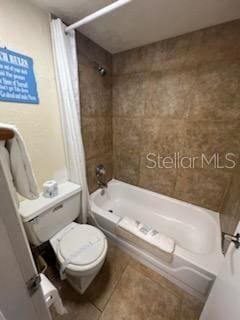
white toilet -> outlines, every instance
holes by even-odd
[[[59,185],[59,194],[52,198],[46,198],[41,194],[39,198],[35,200],[26,200],[20,203],[20,212],[29,241],[33,246],[38,246],[49,240],[57,258],[61,277],[66,278],[75,289],[82,294],[90,284],[99,271],[103,264],[106,256],[108,246],[106,237],[100,230],[92,226],[84,224],[79,224],[73,221],[78,217],[80,210],[80,196],[81,190],[80,186],[70,182],[66,182]]]

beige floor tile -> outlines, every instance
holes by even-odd
[[[148,277],[153,281],[156,282],[179,297],[180,299],[183,295],[183,290],[172,282],[167,279],[157,272],[151,269],[138,261],[132,258],[129,264],[131,267],[140,272]]]
[[[183,301],[182,304],[181,315],[180,320],[198,320],[200,316],[201,312],[203,308],[203,303],[196,298],[186,293],[184,293]]]
[[[106,260],[104,265],[102,269],[93,282],[85,294],[88,298],[98,309],[103,311],[116,286],[124,271],[128,263],[130,256],[111,243],[109,243],[109,248]]]
[[[144,320],[148,319],[159,320],[174,320],[178,317],[181,306],[181,299],[149,278],[144,274],[138,271],[131,266],[128,266],[125,271],[119,283],[103,313],[100,319],[103,320]]]
[[[71,287],[67,282],[64,282],[59,290],[60,295],[63,301],[63,303],[68,312],[68,313],[62,316],[58,315],[53,308],[51,308],[51,312],[53,319],[54,320],[95,320],[99,319],[101,312],[92,304],[87,300],[85,296],[82,296]]]
[[[131,257],[116,246],[109,242],[109,249],[105,265],[102,269],[85,294],[82,296],[71,287],[67,281],[60,281],[58,271],[53,267],[49,267],[46,274],[53,283],[58,289],[64,304],[68,311],[68,314],[61,316],[57,315],[52,307],[51,312],[54,320],[143,320],[198,320],[201,312],[203,305],[199,300],[193,297],[162,276]],[[101,317],[101,310],[103,313]]]

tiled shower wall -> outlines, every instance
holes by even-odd
[[[113,176],[120,180],[215,210],[224,212],[223,221],[225,230],[231,231],[240,217],[240,169],[233,171],[228,169],[200,168],[198,162],[195,169],[146,169],[146,153],[159,153],[163,156],[173,156],[174,152],[179,152],[183,155],[196,156],[203,152],[208,156],[215,152],[222,154],[229,152],[239,154],[240,145],[240,20],[196,32],[124,52],[113,56],[79,33],[77,35],[79,65],[80,73],[81,113],[83,137],[87,161],[88,184],[91,192],[96,189],[95,168],[97,164],[102,163],[106,166],[109,180]],[[101,77],[94,68],[95,61],[107,68],[107,76]],[[113,58],[113,75],[111,62]]]
[[[226,194],[221,211],[222,215],[221,214],[221,219],[223,231],[230,233],[234,233],[236,226],[240,219],[240,173],[239,171],[234,174],[230,186]]]
[[[238,155],[240,150],[240,20],[238,20],[149,45],[113,55],[113,131],[114,175],[117,179],[208,208],[219,211],[233,200],[232,192],[228,192],[230,187],[239,191],[239,183],[233,181],[233,172],[229,169],[216,169],[212,166],[201,168],[198,161],[194,169],[177,168],[173,169],[150,169],[145,166],[153,164],[146,160],[147,153],[161,154],[159,156],[173,156],[176,151],[185,156],[199,156],[202,152],[208,157],[217,152],[222,156],[229,152]],[[231,199],[225,203],[224,199]],[[185,166],[189,165],[185,160]]]
[[[87,175],[90,193],[97,188],[95,173],[96,164],[101,164],[105,165],[107,172],[107,180],[112,179],[112,169],[113,165],[112,158],[112,80],[111,76],[112,62],[112,55],[90,40],[77,32],[77,42],[79,69],[80,89],[81,115],[81,121],[86,158]],[[103,77],[96,71],[96,64],[100,64],[107,70],[107,74]]]

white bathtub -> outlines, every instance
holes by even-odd
[[[108,188],[103,196],[100,190],[95,191],[91,196],[91,209],[95,216],[98,223],[106,232],[109,237],[116,241],[123,247],[140,260],[154,269],[166,276],[166,277],[191,293],[196,295],[203,299],[206,298],[223,260],[223,256],[221,252],[221,233],[218,213],[140,188],[115,180],[108,182]],[[169,264],[136,247],[136,246],[123,240],[116,236],[115,231],[116,224],[124,216],[129,217],[142,222],[152,227],[162,233],[175,239],[177,244],[175,249],[173,261]]]

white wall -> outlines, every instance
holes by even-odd
[[[10,102],[0,102],[0,122],[12,123],[16,125],[22,133],[26,141],[33,164],[34,169],[40,189],[44,180],[53,178],[59,181],[66,180],[66,175],[65,162],[58,105],[54,71],[52,57],[49,23],[49,16],[44,12],[30,3],[26,0],[0,0],[0,47],[5,46],[9,49],[26,55],[32,57],[34,61],[34,67],[40,101],[39,105],[8,103]]]

